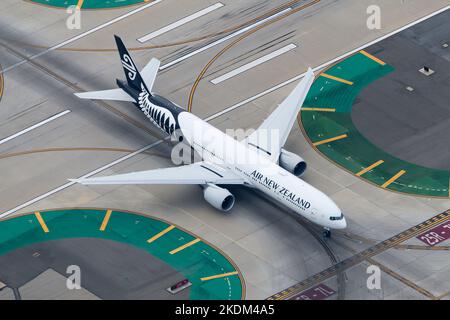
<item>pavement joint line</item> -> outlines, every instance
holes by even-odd
[[[361,176],[366,173],[370,171],[375,168],[384,163],[384,160],[380,160],[378,161],[364,169],[357,173],[356,176]]]
[[[176,21],[158,29],[137,39],[137,42],[144,43],[161,35],[171,31],[184,25],[188,23],[204,16],[220,8],[224,7],[224,3],[218,2],[194,13],[184,17]]]
[[[437,297],[427,290],[419,286],[410,280],[402,276],[396,272],[380,263],[371,258],[367,258],[366,261],[373,265],[377,266],[384,272],[402,283],[407,286],[420,293],[430,299],[435,300],[437,299]]]
[[[364,55],[370,59],[371,59],[379,64],[383,66],[387,64],[385,62],[364,50],[361,50],[360,53]]]
[[[46,224],[39,211],[34,212],[35,216],[39,223],[41,227],[45,233],[49,233],[49,230]]]
[[[175,226],[174,225],[170,225],[170,226],[163,230],[157,234],[153,236],[149,239],[148,238],[147,243],[151,243],[158,239],[175,228]]]
[[[236,275],[238,275],[238,272],[236,271],[232,271],[234,272],[223,273],[225,274],[220,274],[212,276],[204,277],[199,280],[203,281],[207,281],[222,278],[231,276]]]
[[[401,177],[401,176],[405,174],[406,172],[405,170],[401,170],[382,185],[381,187],[385,189],[386,188]]]
[[[328,279],[354,266],[391,248],[392,248],[401,243],[431,229],[436,226],[450,220],[450,210],[447,211],[439,214],[420,224],[424,226],[415,231],[412,231],[416,226],[410,228],[384,241],[377,244],[330,267],[324,270],[335,270],[326,275],[328,276],[317,277],[322,271],[278,293],[267,298],[268,300],[279,299],[287,299],[300,292],[307,289],[320,282]],[[431,222],[432,219],[437,217],[439,219],[435,222]],[[391,241],[394,237],[399,239],[395,241]],[[283,292],[288,292],[285,294],[280,294]]]
[[[201,239],[197,238],[193,240],[169,252],[172,255],[177,253],[201,241]]]
[[[71,112],[71,110],[66,110],[62,112],[61,112],[50,117],[44,120],[29,127],[9,136],[1,140],[0,141],[0,145],[9,141],[13,139],[31,131],[46,124],[59,118]]]
[[[103,221],[99,230],[101,231],[105,231],[106,228],[109,222],[112,212],[112,210],[110,209],[108,209],[104,217]]]
[[[331,138],[323,140],[313,143],[314,146],[318,146],[332,142],[344,139],[348,137],[347,133],[342,135]]]
[[[92,34],[113,24],[129,17],[159,3],[164,0],[155,0],[126,13],[115,18],[100,25],[80,34],[62,42],[58,44],[54,45],[39,53],[31,56],[8,67],[1,71],[3,74],[9,71],[30,61],[40,57],[48,53],[65,46],[85,37]]]
[[[321,73],[320,76],[333,80],[339,82],[350,85],[353,85],[354,83],[350,81],[334,76],[324,73]]]
[[[336,109],[334,108],[301,108],[301,111],[309,111],[326,112],[336,112]]]

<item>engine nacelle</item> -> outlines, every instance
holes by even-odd
[[[212,184],[209,184],[205,186],[203,191],[205,200],[216,209],[226,212],[230,211],[234,205],[235,201],[234,195],[230,193],[227,189],[222,188]]]
[[[302,176],[305,171],[306,171],[307,165],[303,158],[302,158],[296,154],[293,153],[283,149],[281,149],[281,152],[279,158],[279,165],[286,170],[299,177]]]

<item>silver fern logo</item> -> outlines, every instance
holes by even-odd
[[[128,77],[132,80],[135,80],[137,73],[136,67],[134,65],[129,55],[127,54],[123,54],[122,64],[125,69],[129,71],[128,73]]]
[[[142,90],[140,94],[139,93],[138,103],[140,107],[143,112],[155,125],[168,134],[172,134],[175,130],[176,125],[176,121],[172,113],[168,110],[164,108],[158,106],[151,103],[149,98],[149,94],[143,85],[141,83],[141,88]]]

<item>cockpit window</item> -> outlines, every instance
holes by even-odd
[[[338,217],[330,217],[330,220],[333,221],[341,220],[345,217],[344,216],[342,212],[341,215]]]

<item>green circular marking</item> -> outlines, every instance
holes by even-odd
[[[144,0],[83,0],[81,8],[84,9],[98,9],[115,8],[133,5],[145,2]],[[77,5],[82,2],[78,0],[27,0],[35,3],[54,7],[61,8],[66,8],[73,5]]]
[[[244,285],[240,273],[236,267],[226,255],[203,240],[174,254],[170,254],[171,251],[197,238],[183,229],[176,227],[151,243],[147,243],[148,239],[169,227],[169,223],[155,218],[133,213],[113,210],[104,231],[100,230],[106,214],[106,210],[100,209],[59,209],[50,211],[41,211],[40,214],[49,232],[45,232],[35,214],[27,214],[0,221],[0,256],[17,249],[31,244],[53,240],[71,238],[103,238],[128,244],[144,250],[163,261],[184,275],[192,284],[190,294],[191,300],[206,299],[233,300],[243,299],[244,294]],[[200,280],[203,278],[228,273],[238,271],[238,274],[204,281]]]
[[[351,113],[354,102],[360,92],[372,82],[386,75],[394,70],[392,66],[379,64],[359,52],[331,67],[325,73],[353,82],[353,86],[323,77],[318,77],[312,87],[304,104],[304,108],[333,108],[337,112],[304,111],[300,114],[304,132],[313,143],[346,134],[347,138],[316,146],[318,151],[335,163],[354,174],[358,173],[380,160],[385,162],[366,173],[360,176],[380,187],[402,170],[407,172],[386,187],[391,190],[416,195],[440,197],[449,197],[449,188],[450,172],[417,165],[397,158],[387,153],[370,142],[356,128],[352,120]]]

